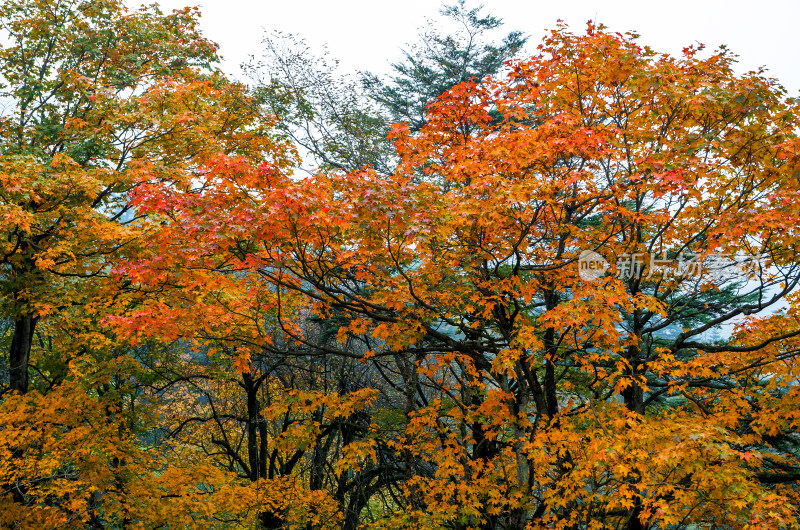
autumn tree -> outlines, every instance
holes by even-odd
[[[213,57],[213,45],[198,35],[190,10],[167,16],[145,11],[126,16],[118,4],[99,2],[4,2],[1,15],[7,41],[3,49],[2,73],[6,111],[2,121],[3,206],[3,313],[14,321],[9,357],[8,384],[13,391],[27,391],[29,358],[37,326],[42,318],[84,303],[83,280],[101,275],[108,262],[103,258],[118,251],[131,237],[126,228],[133,215],[125,204],[125,193],[134,184],[127,167],[135,151],[144,152],[155,139],[169,133],[175,125],[161,107],[166,101],[153,92],[145,97],[145,90],[172,76],[178,78]],[[187,45],[178,44],[178,38],[186,38]]]
[[[457,85],[434,104],[418,134],[399,124],[392,132],[401,162],[394,176],[365,170],[342,175],[326,174],[261,195],[269,214],[239,260],[288,300],[307,299],[316,315],[346,314],[338,337],[370,345],[363,359],[411,359],[397,380],[407,399],[402,434],[387,441],[405,460],[402,492],[375,520],[380,527],[523,528],[792,527],[798,514],[796,434],[795,289],[799,280],[793,227],[797,213],[798,107],[775,81],[755,72],[740,77],[732,72],[733,58],[726,50],[704,56],[701,49],[688,47],[680,58],[657,53],[636,43],[636,36],[615,34],[590,24],[585,35],[575,36],[562,27],[548,35],[534,58],[514,63],[508,76]],[[603,259],[600,274],[581,275],[580,265],[588,251]],[[283,331],[302,343],[302,329],[282,320]]]
[[[131,506],[164,502],[145,495],[160,491],[166,499],[198,484],[188,475],[176,481],[177,474],[143,450],[136,440],[148,418],[146,401],[136,401],[134,376],[142,372],[127,354],[129,350],[101,325],[102,320],[133,301],[123,293],[127,280],[109,275],[117,261],[135,254],[139,240],[146,237],[148,222],[130,202],[130,192],[144,183],[166,181],[191,186],[212,157],[223,156],[292,158],[288,149],[265,133],[272,125],[242,87],[213,70],[216,46],[197,31],[197,11],[189,8],[164,16],[155,6],[129,12],[119,2],[42,0],[31,2],[6,1],[0,7],[3,35],[1,70],[4,114],[0,122],[0,308],[5,323],[2,342],[7,351],[0,408],[5,430],[0,435],[2,525],[36,527],[86,524],[127,524],[150,512],[137,512]],[[142,483],[156,478],[155,471],[173,484]]]
[[[153,222],[153,229],[139,254],[118,265],[114,272],[130,279],[135,289],[129,296],[137,302],[129,310],[107,320],[122,340],[138,344],[144,353],[139,357],[150,374],[143,388],[157,403],[156,408],[163,419],[158,431],[168,446],[180,448],[180,459],[205,460],[232,476],[253,483],[249,491],[263,500],[252,520],[267,529],[306,524],[314,528],[357,528],[369,500],[399,475],[392,454],[371,430],[370,411],[378,393],[371,368],[358,362],[364,350],[364,344],[336,345],[336,336],[310,314],[308,299],[275,287],[252,269],[249,256],[255,230],[274,205],[265,197],[291,192],[292,182],[277,164],[267,163],[255,167],[242,160],[220,159],[206,176],[208,187],[181,190],[171,182],[145,183],[132,192],[133,204]]]

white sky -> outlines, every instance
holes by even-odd
[[[586,20],[596,19],[615,31],[634,30],[641,35],[640,41],[661,52],[678,53],[686,45],[701,41],[712,49],[723,43],[740,56],[739,72],[743,72],[763,65],[794,95],[800,95],[800,0],[772,0],[750,1],[732,0],[610,1],[566,0],[483,0],[484,12],[501,17],[505,23],[503,31],[520,30],[529,35],[529,49],[535,48],[546,30],[554,27],[557,19],[564,19],[575,33],[583,31]],[[238,66],[251,54],[259,54],[261,38],[265,29],[298,34],[316,49],[325,43],[345,70],[368,70],[378,74],[388,72],[390,62],[400,58],[400,49],[415,41],[418,30],[428,18],[436,18],[441,3],[437,0],[176,0],[161,0],[160,4],[165,12],[187,5],[198,5],[202,13],[201,25],[207,37],[217,42],[224,60],[223,67],[229,74],[240,74]],[[153,1],[129,0],[131,7]],[[480,2],[472,1],[467,4],[473,6]]]

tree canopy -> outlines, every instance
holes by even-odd
[[[735,74],[732,53],[687,46],[679,57],[657,52],[593,22],[577,35],[562,24],[548,34],[531,57],[517,56],[525,39],[514,31],[497,44],[477,39],[501,21],[461,2],[442,11],[463,23],[468,39],[428,32],[423,52],[407,52],[393,79],[341,86],[302,48],[289,52],[268,40],[274,62],[248,66],[254,86],[239,85],[214,68],[216,46],[198,33],[195,10],[164,15],[153,7],[130,13],[114,2],[7,1],[0,12],[10,43],[3,50],[3,91],[11,104],[2,121],[0,192],[4,369],[0,402],[0,525],[13,528],[194,528],[697,529],[797,529],[800,510],[798,263],[800,204],[800,103],[762,73]],[[320,169],[300,179],[300,153],[315,157]]]

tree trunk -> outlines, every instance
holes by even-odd
[[[9,354],[9,358],[10,388],[23,394],[27,392],[28,388],[28,369],[30,354],[34,333],[38,318],[31,315],[25,315],[15,320],[14,325],[14,331]]]

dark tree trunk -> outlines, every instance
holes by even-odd
[[[643,415],[645,410],[644,403],[644,395],[643,390],[638,383],[634,383],[625,389],[622,394],[626,406],[629,410],[638,414]]]
[[[251,474],[250,480],[255,481],[261,478],[265,478],[266,455],[259,453],[263,453],[263,429],[259,429],[261,417],[257,393],[260,385],[256,383],[249,372],[243,375],[243,380],[247,403],[247,447],[248,463],[250,468]],[[259,444],[259,431],[262,435],[261,440],[262,444]]]
[[[14,325],[14,332],[10,348],[9,357],[9,362],[10,388],[23,394],[27,392],[28,388],[28,368],[35,327],[39,319],[30,315],[26,315],[15,320]]]
[[[547,410],[547,414],[550,419],[554,418],[558,412],[558,400],[556,378],[554,360],[556,357],[555,334],[553,328],[548,328],[545,332],[545,338],[544,342],[545,350],[550,357],[545,359],[545,378],[544,383],[545,399]]]

